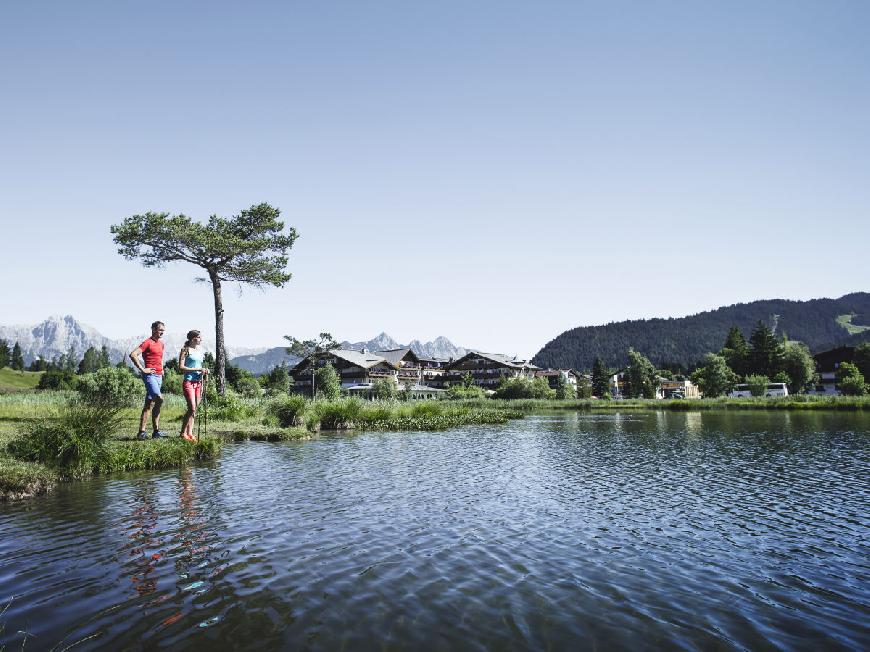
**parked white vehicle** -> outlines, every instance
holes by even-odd
[[[784,397],[788,396],[788,391],[786,383],[768,383],[766,387],[765,394],[766,397]],[[748,384],[737,384],[729,395],[730,398],[752,397]]]

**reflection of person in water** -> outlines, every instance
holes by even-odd
[[[151,576],[161,555],[159,548],[161,541],[153,536],[157,527],[159,514],[154,502],[154,487],[152,482],[146,481],[136,485],[135,496],[136,507],[133,511],[131,525],[128,530],[132,545],[129,549],[129,554],[132,559],[132,570],[131,581],[137,593],[144,596],[155,592],[157,587],[156,578]]]
[[[197,497],[193,480],[193,470],[186,468],[180,471],[180,493],[179,500],[181,508],[180,513],[181,526],[179,530],[180,543],[183,550],[183,556],[176,560],[176,568],[180,570],[179,566],[186,562],[190,564],[196,556],[208,550],[207,546],[200,545],[206,539],[206,534],[202,520],[196,506]]]

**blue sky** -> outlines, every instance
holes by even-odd
[[[445,335],[457,344],[527,357],[565,329],[631,318],[681,315],[759,298],[807,299],[869,289],[866,255],[870,238],[870,4],[863,2],[388,2],[164,3],[99,2],[5,3],[0,10],[0,212],[5,242],[1,324],[37,322],[50,314],[71,314],[113,337],[131,336],[158,317],[173,331],[214,328],[210,289],[192,282],[197,271],[179,264],[155,271],[121,259],[111,241],[109,225],[146,210],[228,215],[263,200],[277,206],[301,235],[290,256],[291,281],[282,290],[227,292],[226,341],[239,346],[278,346],[284,333],[305,337],[327,329],[340,339],[368,339],[384,329],[401,341]]]

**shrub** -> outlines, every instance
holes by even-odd
[[[331,364],[328,364],[316,370],[314,376],[315,389],[317,398],[332,400],[339,398],[341,386],[339,376],[334,368]]]
[[[311,412],[317,417],[320,427],[327,429],[337,429],[354,428],[358,419],[363,413],[362,403],[357,398],[347,398],[328,402],[320,401],[313,403]]]
[[[261,385],[255,378],[251,377],[252,378],[244,378],[238,381],[235,386],[236,391],[242,396],[249,398],[259,398],[263,392]]]
[[[391,379],[379,379],[373,383],[372,388],[373,395],[376,400],[391,400],[396,398],[396,385]]]
[[[299,395],[285,396],[274,398],[267,406],[267,413],[276,417],[279,425],[285,428],[299,426],[304,423],[304,418],[307,405],[307,400],[303,397]]]
[[[119,408],[103,402],[93,403],[78,401],[67,405],[59,419],[45,419],[34,422],[25,431],[23,435],[9,444],[8,449],[13,456],[26,461],[41,462],[47,466],[60,469],[69,474],[75,476],[91,473],[105,461],[107,455],[106,444],[110,436],[120,427]]]
[[[264,382],[264,387],[270,394],[285,394],[289,391],[290,383],[290,377],[286,365],[282,365],[273,368],[266,376],[262,377]]]
[[[866,392],[866,386],[862,376],[852,375],[844,378],[839,384],[840,391],[847,396],[863,396]]]
[[[142,396],[142,384],[135,376],[125,369],[120,369],[116,367],[108,367],[80,377],[77,387],[81,398],[86,404],[103,406],[110,408],[121,408],[135,404]]]
[[[45,390],[75,390],[78,380],[77,376],[71,372],[58,370],[48,370],[40,378],[36,389]]]
[[[532,379],[520,376],[511,378],[504,378],[495,395],[496,398],[505,399],[525,399],[529,398],[544,399],[552,399],[555,395],[555,391],[550,388],[546,378],[538,378]]]
[[[748,375],[746,378],[746,383],[750,392],[753,397],[760,397],[765,396],[767,390],[767,386],[770,381],[769,381],[768,377],[761,375]]]
[[[466,387],[460,384],[456,384],[449,387],[445,393],[447,400],[459,400],[478,399],[487,397],[484,389],[478,386],[471,385],[473,386]]]
[[[164,370],[164,374],[162,384],[162,392],[171,394],[182,395],[183,393],[183,376],[179,372],[172,370]]]
[[[224,396],[217,395],[208,398],[207,410],[210,419],[232,422],[238,422],[256,415],[257,411],[256,405],[244,400],[232,391],[228,389]]]

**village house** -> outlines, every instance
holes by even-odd
[[[466,374],[470,374],[474,385],[490,390],[496,390],[500,384],[503,378],[522,377],[532,378],[540,368],[526,361],[504,355],[478,352],[471,352],[446,366],[445,373],[440,379],[445,385],[462,383]]]
[[[542,377],[546,379],[551,389],[556,389],[558,385],[558,379],[560,376],[564,378],[571,389],[576,393],[580,377],[580,374],[570,369],[541,369],[534,372],[534,377]]]
[[[374,352],[337,349],[324,354],[317,363],[318,368],[330,363],[338,374],[342,388],[350,394],[366,398],[373,398],[373,382],[381,380],[387,380],[395,384],[397,390],[408,389],[411,398],[435,398],[443,390],[423,384],[422,362],[410,348]],[[293,381],[294,391],[310,395],[315,361],[310,357],[299,362],[290,372]]]
[[[810,394],[831,396],[840,395],[840,391],[837,387],[837,372],[841,364],[845,362],[851,363],[854,359],[855,347],[842,346],[830,350],[818,353],[813,356],[818,376],[818,380]]]
[[[701,399],[699,387],[689,380],[673,380],[660,377],[657,398],[670,399],[676,398],[693,399]]]

